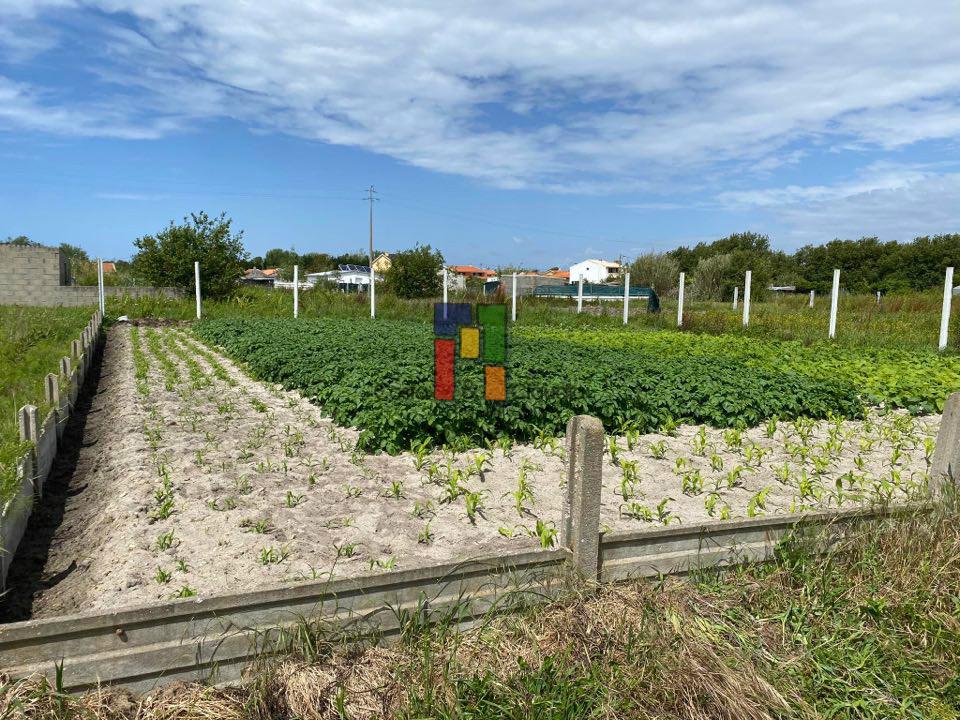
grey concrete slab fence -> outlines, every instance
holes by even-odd
[[[389,638],[398,634],[407,619],[425,623],[442,618],[468,627],[490,613],[555,598],[575,576],[606,581],[655,576],[772,558],[778,543],[790,532],[809,531],[828,541],[855,523],[917,508],[867,509],[767,517],[647,531],[599,534],[600,473],[603,449],[603,427],[594,417],[573,417],[567,427],[568,486],[563,510],[560,547],[350,579],[305,583],[237,594],[169,601],[147,606],[0,625],[0,670],[15,678],[38,674],[53,679],[60,665],[64,689],[75,693],[104,683],[145,691],[174,680],[198,680],[218,683],[235,682],[251,659],[282,647],[284,632],[305,621],[328,630]]]
[[[17,461],[16,480],[18,491],[0,510],[0,590],[5,590],[8,571],[15,552],[23,536],[35,502],[42,502],[44,486],[57,452],[59,442],[75,404],[77,397],[91,366],[94,355],[103,341],[102,316],[98,310],[94,313],[78,339],[71,342],[71,355],[62,358],[57,372],[48,374],[44,381],[46,404],[51,408],[41,423],[38,408],[32,405],[23,406],[18,411],[18,419],[20,440],[31,443],[31,448]]]

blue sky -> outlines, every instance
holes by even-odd
[[[23,234],[50,245],[66,240],[106,257],[129,257],[132,240],[192,211],[228,212],[254,255],[274,246],[332,253],[366,246],[365,187],[377,187],[377,246],[389,250],[428,242],[458,264],[560,266],[588,256],[631,256],[749,229],[767,233],[780,249],[865,234],[898,240],[960,229],[960,8],[956,2],[766,2],[723,0],[696,2],[413,2],[391,7],[372,2],[170,0],[2,0],[0,15],[0,237]]]

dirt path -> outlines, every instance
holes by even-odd
[[[315,578],[339,578],[534,548],[548,542],[559,522],[563,474],[563,441],[545,437],[534,446],[506,443],[463,453],[427,452],[372,456],[354,452],[357,430],[338,427],[299,395],[257,382],[179,329],[139,328],[119,327],[109,333],[99,394],[95,395],[69,486],[62,525],[54,532],[33,609],[35,617],[148,603],[169,597],[225,593]],[[891,414],[861,422],[781,423],[740,432],[681,426],[674,434],[613,437],[605,459],[601,522],[606,529],[631,529],[864,502],[920,492],[938,419]]]

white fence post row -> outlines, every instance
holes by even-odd
[[[682,327],[685,286],[685,273],[681,272],[679,277],[678,296],[677,326]]]
[[[375,319],[375,273],[371,264],[370,273],[370,277],[369,281],[370,289],[369,293],[370,297],[370,315],[371,319]]]
[[[201,318],[201,301],[200,278],[200,265],[198,261],[195,261],[195,287],[196,309],[196,316],[198,320]]]
[[[448,271],[445,266],[443,269],[443,302],[446,307],[448,300]]]
[[[294,313],[293,311],[294,317],[297,320],[299,312],[299,265],[294,265],[293,277],[294,285]]]
[[[623,324],[628,325],[629,302],[630,280],[630,274],[629,272],[625,274],[624,289],[623,318]]]
[[[516,320],[517,291],[517,274],[513,272],[512,281],[512,298],[511,319],[514,323]]]
[[[735,312],[738,306],[739,296],[739,286],[735,286],[734,291],[733,299],[733,303],[732,307]]]
[[[577,312],[579,315],[582,311],[583,297],[583,278],[582,273],[579,279],[578,284],[577,307]]]
[[[752,271],[747,270],[745,274],[745,281],[743,303],[743,326],[745,327],[749,326],[751,293]]]
[[[940,329],[938,349],[941,351],[947,349],[953,285],[954,266],[946,269]]]
[[[834,271],[831,298],[831,302],[829,326],[829,338],[834,340],[836,333],[836,327],[838,304],[839,287],[840,269],[835,269]]]
[[[814,307],[815,297],[815,290],[810,290],[809,297],[809,308],[813,308]]]

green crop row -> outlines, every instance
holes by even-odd
[[[593,349],[599,352],[640,352],[658,356],[684,355],[710,361],[719,356],[751,369],[779,368],[820,380],[838,379],[855,387],[868,404],[903,408],[915,413],[939,412],[948,394],[960,389],[960,355],[940,354],[933,350],[908,350],[876,347],[854,348],[825,341],[814,343],[764,339],[727,335],[718,336],[674,333],[621,332],[520,327],[515,334],[524,339],[550,339]]]
[[[457,361],[456,398],[453,402],[433,401],[433,349],[431,325],[421,323],[380,321],[375,324],[340,320],[216,319],[197,324],[194,331],[202,340],[221,347],[258,378],[297,389],[323,406],[336,422],[361,428],[361,449],[397,452],[425,439],[450,444],[477,443],[500,436],[527,439],[542,433],[561,433],[571,415],[585,412],[599,417],[609,429],[633,427],[646,432],[673,421],[685,420],[717,426],[754,425],[768,418],[823,417],[832,414],[856,418],[864,409],[855,384],[826,375],[812,376],[770,357],[766,364],[747,364],[718,348],[714,351],[690,352],[702,336],[634,332],[635,343],[606,341],[618,333],[598,332],[596,341],[588,334],[528,330],[511,337],[508,360],[508,402],[484,402],[482,365],[469,361]]]

